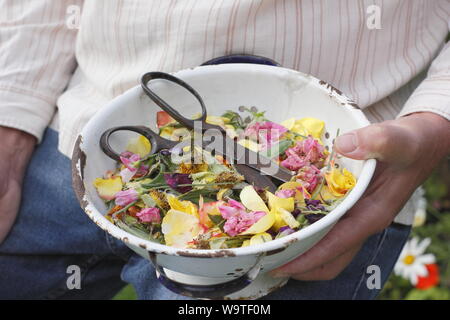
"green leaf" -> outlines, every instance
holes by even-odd
[[[228,110],[221,116],[228,119],[229,119],[229,124],[233,126],[236,129],[243,129],[246,127],[242,118],[238,113],[233,111]]]
[[[156,203],[150,195],[146,194],[142,194],[141,197],[142,200],[147,207],[155,207],[157,206]]]
[[[162,242],[152,237],[152,235],[145,225],[141,223],[135,218],[131,216],[127,215],[125,215],[123,219],[125,220],[115,219],[115,221],[116,225],[125,231],[131,234],[146,240],[148,240],[159,243],[163,243]]]
[[[222,164],[215,164],[217,163],[209,165],[209,167],[210,173],[217,174],[219,174],[223,172],[230,171],[230,169],[226,166]]]
[[[219,238],[214,238],[210,240],[209,241],[211,250],[212,249],[219,249],[223,248],[223,243],[224,245],[225,241],[229,239],[228,237],[221,237]]]
[[[181,200],[187,200],[192,202],[198,205],[200,196],[203,196],[204,200],[204,202],[208,202],[215,201],[215,195],[218,191],[214,189],[214,190],[206,188],[201,188],[203,189],[194,189],[188,192],[183,194],[178,197]]]
[[[228,248],[233,248],[242,246],[242,243],[246,240],[250,239],[251,236],[247,235],[243,236],[236,236],[225,241],[225,245],[226,244]]]
[[[214,215],[208,214],[208,215],[210,219],[215,225],[221,229],[221,231],[225,231],[223,229],[224,222],[225,224],[225,219],[220,215]]]
[[[150,182],[141,184],[142,187],[148,189],[149,189],[155,186],[160,186],[164,184],[166,184],[166,182],[164,178],[164,171],[166,168],[167,167],[163,164],[160,164],[159,168],[159,172],[157,176],[152,180]]]

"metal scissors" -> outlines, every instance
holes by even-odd
[[[291,180],[294,173],[278,165],[270,159],[241,145],[234,139],[230,138],[222,127],[215,125],[206,122],[207,114],[206,108],[202,98],[195,89],[181,79],[169,74],[162,72],[148,72],[141,77],[141,86],[145,93],[151,100],[180,124],[189,129],[201,134],[201,148],[221,156],[229,162],[233,164],[238,172],[243,175],[247,182],[252,183],[260,187],[267,187],[274,192],[276,186],[270,177],[272,177],[280,182],[286,182]],[[201,115],[196,119],[190,119],[183,116],[175,109],[148,87],[150,82],[158,79],[162,79],[176,84],[184,88],[194,96],[201,106]],[[150,141],[151,147],[150,155],[165,149],[173,150],[181,142],[165,139],[148,127],[144,126],[119,126],[108,129],[104,132],[100,139],[100,146],[104,153],[111,158],[118,161],[121,155],[114,151],[109,142],[111,134],[118,131],[132,131],[142,135]]]

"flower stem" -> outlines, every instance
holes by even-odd
[[[131,203],[119,210],[113,213],[112,217],[115,218],[117,217],[117,215],[128,210],[131,207],[138,202],[137,200]]]

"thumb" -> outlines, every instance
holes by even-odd
[[[384,162],[404,162],[412,159],[419,145],[419,142],[413,131],[401,126],[393,124],[394,121],[388,121],[383,123],[371,125],[360,129],[349,132],[336,138],[335,144],[335,148],[338,153],[347,157],[360,160],[364,160],[374,158]]]

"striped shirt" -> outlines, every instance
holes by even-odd
[[[138,84],[138,80],[143,71],[156,70],[171,72],[195,66],[215,57],[236,53],[260,55],[278,61],[282,66],[307,73],[330,83],[355,100],[371,121],[377,122],[419,111],[431,111],[450,120],[450,45],[445,45],[450,23],[450,0],[157,0],[0,0],[0,125],[21,129],[41,139],[45,129],[52,121],[59,129],[59,150],[70,157],[76,136],[96,111],[117,95]]]

